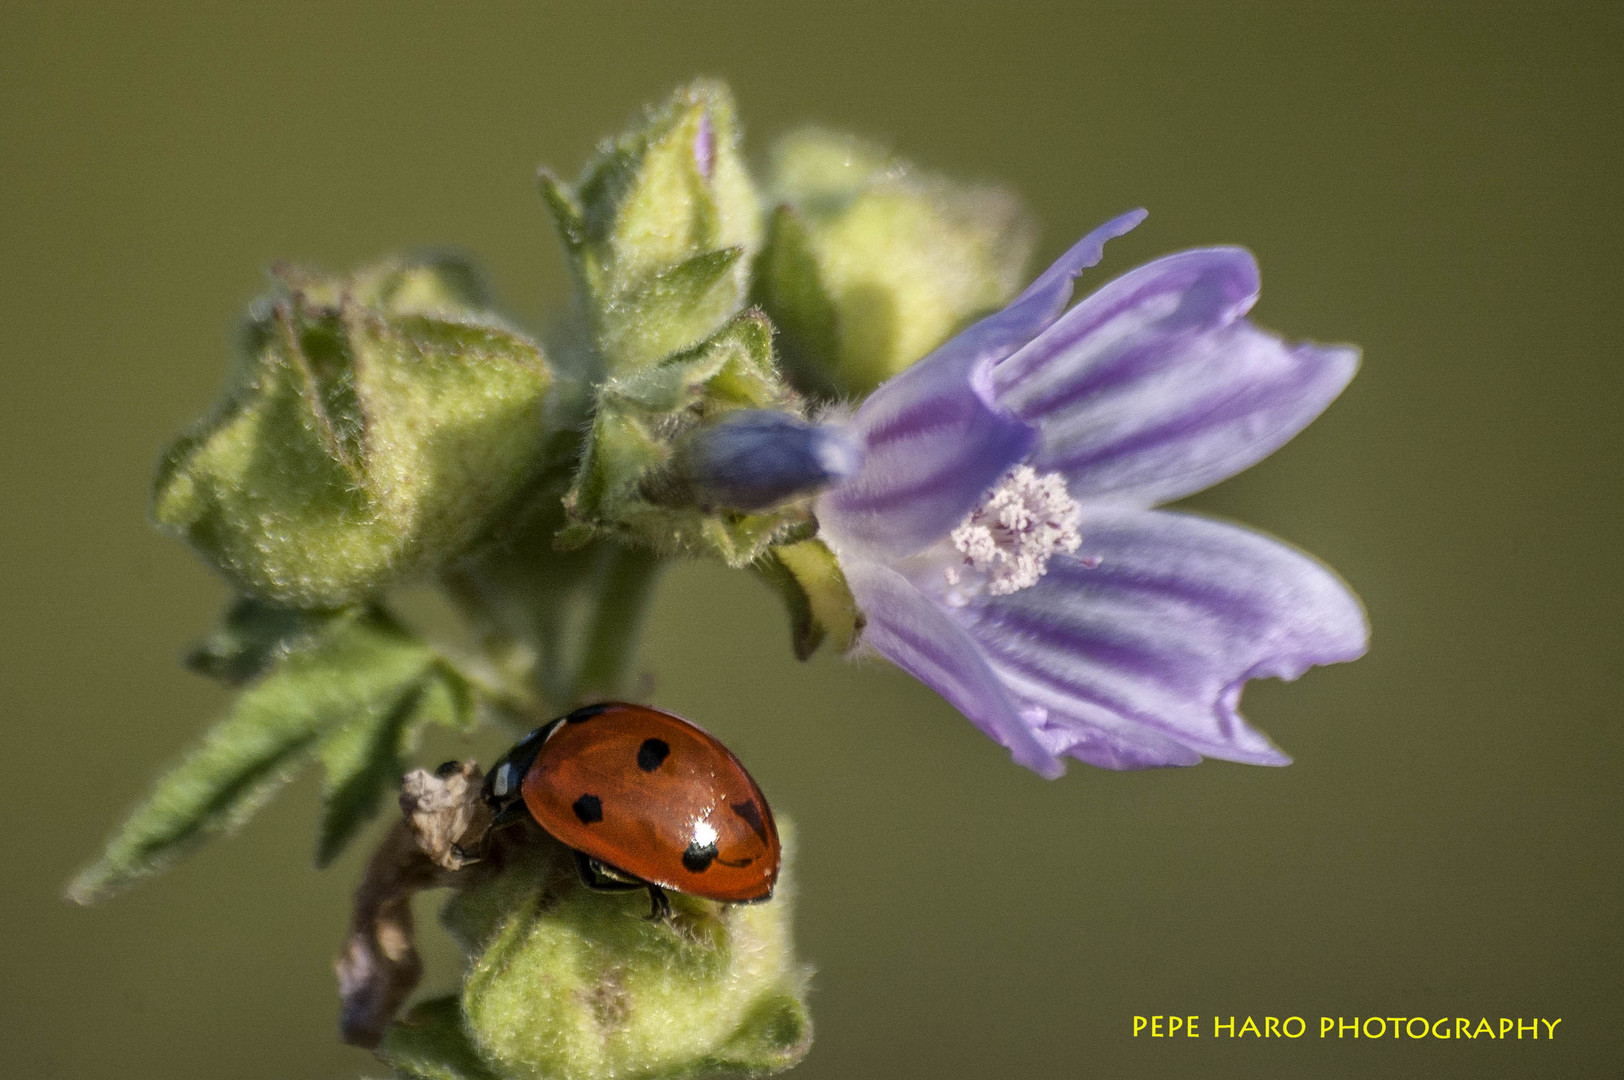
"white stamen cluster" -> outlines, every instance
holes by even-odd
[[[992,489],[984,503],[970,513],[949,536],[968,567],[985,575],[985,590],[994,595],[1007,595],[1034,585],[1046,572],[1049,560],[1055,553],[1075,553],[1081,542],[1079,530],[1080,506],[1070,495],[1061,473],[1038,474],[1031,466],[1023,465],[1015,467]],[[946,571],[949,585],[958,585],[963,573],[956,568]]]

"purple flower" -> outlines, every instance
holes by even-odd
[[[857,474],[819,498],[816,515],[867,620],[863,642],[936,690],[1024,765],[1045,776],[1059,776],[1064,755],[1113,770],[1194,764],[1204,756],[1257,764],[1286,765],[1290,759],[1242,719],[1236,709],[1244,682],[1261,675],[1293,679],[1312,665],[1350,660],[1364,653],[1369,632],[1359,601],[1328,568],[1278,541],[1232,525],[1152,507],[1208,487],[1267,456],[1315,418],[1349,381],[1358,363],[1355,348],[1288,344],[1244,319],[1260,288],[1255,261],[1239,248],[1197,249],[1160,258],[1105,285],[1062,316],[1075,275],[1098,262],[1105,242],[1132,229],[1146,214],[1134,210],[1085,236],[1005,309],[978,322],[875,391],[857,410],[849,427],[864,451]]]

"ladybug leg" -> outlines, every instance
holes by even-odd
[[[498,830],[512,826],[529,816],[524,803],[516,800],[505,805],[498,810],[485,830],[473,844],[466,847],[460,844],[453,844],[453,853],[466,862],[479,861],[485,854],[491,835]]]
[[[599,861],[577,850],[574,854],[578,873],[583,885],[593,890],[612,892],[637,890],[644,887],[644,883],[639,879],[631,879],[627,876],[619,876]]]
[[[523,800],[515,800],[506,804],[496,813],[487,829],[487,833],[508,827],[529,817],[529,812]]]
[[[577,869],[582,882],[586,887],[599,891],[626,891],[646,889],[650,898],[651,911],[647,918],[651,921],[670,921],[672,908],[663,888],[619,871],[579,851],[574,851]]]

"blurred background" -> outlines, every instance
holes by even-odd
[[[566,296],[565,267],[531,180],[539,163],[574,176],[598,139],[696,73],[730,80],[758,161],[773,136],[810,120],[876,137],[932,169],[1010,184],[1043,225],[1038,266],[1095,223],[1138,204],[1153,216],[1109,251],[1102,275],[1184,246],[1242,242],[1264,268],[1258,321],[1293,336],[1362,344],[1364,371],[1328,413],[1278,455],[1188,504],[1258,526],[1320,555],[1362,593],[1375,629],[1367,659],[1247,692],[1246,711],[1297,763],[1114,774],[1078,766],[1056,783],[1030,776],[927,690],[886,666],[792,660],[783,612],[747,575],[685,565],[665,579],[642,656],[665,704],[722,734],[800,831],[798,935],[815,977],[817,1043],[797,1077],[1597,1076],[1624,1068],[1620,683],[1621,289],[1624,17],[1616,4],[803,3],[789,4],[0,5],[0,692],[11,771],[0,793],[0,1076],[345,1078],[385,1071],[336,1039],[332,967],[365,845],[322,873],[311,868],[318,803],[314,776],[291,788],[242,832],[99,908],[76,909],[59,897],[124,811],[227,703],[226,693],[178,664],[227,598],[222,582],[145,522],[151,470],[160,448],[214,398],[233,320],[278,257],[339,270],[408,245],[457,244],[484,260],[509,311],[534,327]],[[1318,1040],[1318,1016],[1562,1017],[1554,1042]],[[1135,1014],[1305,1016],[1311,1034],[1295,1041],[1133,1039]],[[495,737],[426,748],[423,761],[500,751]],[[456,984],[455,956],[434,940],[427,990]]]

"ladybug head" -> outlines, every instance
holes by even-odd
[[[521,797],[521,785],[543,743],[559,721],[554,721],[533,731],[495,762],[485,777],[482,788],[483,799],[493,811],[499,813]]]

